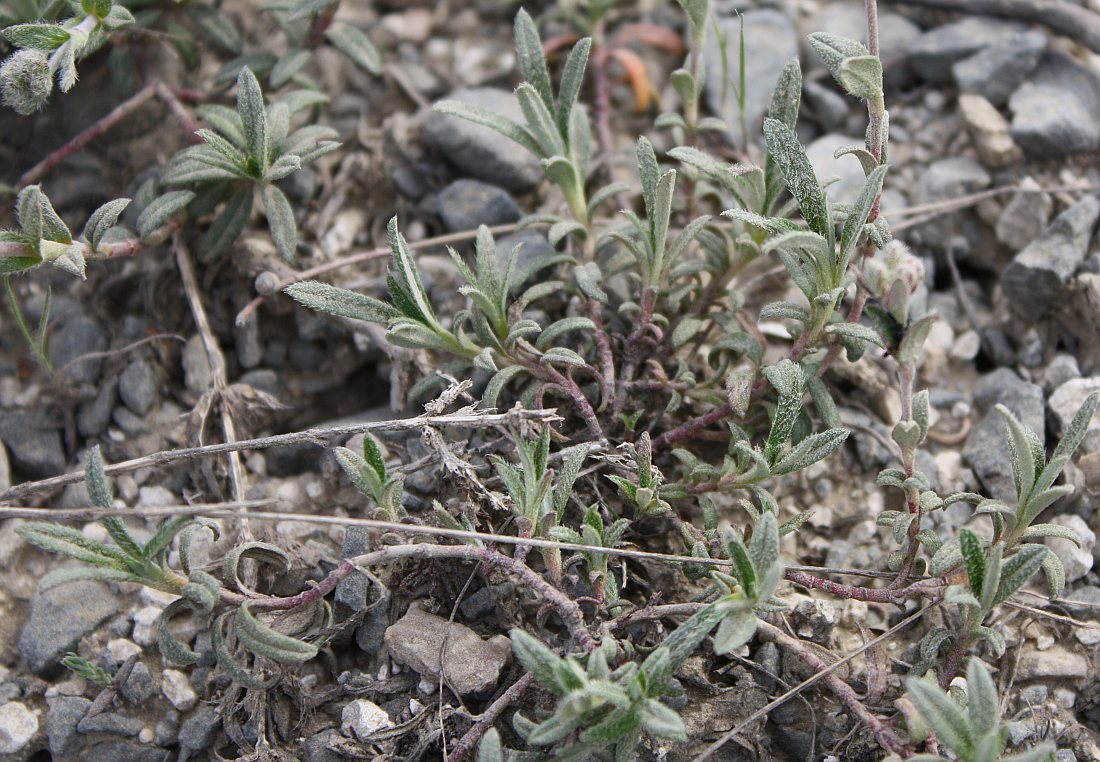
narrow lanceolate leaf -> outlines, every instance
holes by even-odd
[[[999,702],[996,689],[989,673],[979,659],[971,657],[967,669],[968,715],[976,736],[982,736],[995,728],[1000,718]]]
[[[986,563],[984,550],[981,543],[976,534],[969,529],[963,528],[960,532],[960,545],[971,589],[976,597],[981,597],[986,573]]]
[[[16,214],[18,223],[23,233],[34,239],[43,239],[63,243],[70,243],[72,239],[69,229],[57,214],[48,198],[36,184],[22,190],[17,197]]]
[[[769,156],[773,156],[783,175],[787,184],[811,230],[831,241],[834,235],[825,194],[795,133],[786,124],[771,118],[765,120],[764,130]]]
[[[880,192],[888,166],[883,165],[876,168],[867,179],[860,195],[844,223],[841,235],[838,266],[838,271],[842,274],[849,260],[853,249],[857,243]]]
[[[535,23],[526,10],[521,9],[516,17],[514,25],[514,35],[518,66],[525,80],[532,85],[547,109],[551,111],[555,108],[551,82],[540,38]]]
[[[263,95],[258,80],[247,66],[242,68],[237,80],[238,91],[237,98],[237,109],[240,117],[249,154],[256,164],[258,175],[262,176],[266,170],[269,154],[269,143],[267,119]]]
[[[317,281],[304,281],[287,287],[284,292],[304,306],[336,316],[367,321],[387,325],[392,319],[396,319],[400,314],[394,307],[377,299],[348,290]]]
[[[245,589],[238,576],[238,568],[242,558],[248,558],[280,568],[284,574],[290,569],[290,558],[288,554],[277,546],[268,543],[252,541],[240,544],[233,548],[226,556],[223,563],[223,583],[228,587],[240,590]]]
[[[805,375],[800,366],[788,360],[783,360],[779,364],[766,367],[763,372],[778,394],[777,405],[765,450],[768,461],[773,462],[782,445],[788,438],[801,408],[801,401],[805,380]]]
[[[289,201],[281,190],[273,184],[264,184],[263,193],[265,213],[273,240],[280,255],[285,261],[289,262],[293,260],[297,246],[298,237],[294,213]]]
[[[363,457],[351,449],[344,447],[335,447],[334,454],[336,460],[355,487],[366,497],[376,500],[381,490],[379,481],[370,479],[369,467]]]
[[[583,81],[585,70],[589,56],[592,42],[591,38],[586,37],[577,42],[571,51],[567,59],[562,73],[556,107],[556,120],[560,134],[568,134],[571,114]]]
[[[834,428],[805,438],[780,459],[773,468],[773,474],[778,475],[795,472],[811,465],[827,457],[842,445],[849,435],[849,430],[842,428]]]
[[[59,47],[70,39],[70,33],[59,24],[33,23],[26,23],[8,27],[0,33],[7,41],[20,48],[28,48],[49,51]]]
[[[116,549],[89,538],[72,528],[44,522],[29,522],[18,527],[16,531],[24,540],[46,551],[63,554],[75,559],[98,566],[114,566],[121,569],[126,567],[126,557]]]
[[[727,549],[742,588],[747,599],[754,600],[757,595],[757,573],[747,549],[738,537],[731,532],[725,538]]]
[[[1043,561],[1042,566],[1047,582],[1048,594],[1051,599],[1061,596],[1064,590],[1066,582],[1066,577],[1063,563],[1053,550],[1049,549]]]
[[[444,114],[459,117],[492,129],[521,145],[535,155],[541,155],[541,148],[528,131],[514,121],[482,108],[459,101],[451,100],[444,100],[434,105],[434,110]]]
[[[1037,475],[1043,468],[1045,461],[1045,454],[1037,436],[1023,425],[1006,406],[998,404],[995,408],[1005,421],[1008,431],[1012,468],[1019,505],[1026,505],[1030,498]]]
[[[83,232],[84,237],[88,242],[92,250],[96,250],[107,231],[116,224],[119,216],[130,203],[130,198],[120,198],[108,202],[96,209],[89,218]]]
[[[1100,392],[1092,392],[1086,399],[1066,429],[1064,434],[1055,449],[1048,464],[1042,471],[1035,484],[1035,493],[1041,492],[1048,489],[1053,483],[1083,439],[1100,400]]]
[[[85,464],[85,482],[88,494],[93,505],[102,508],[113,508],[113,497],[105,474],[103,461],[99,445],[94,445],[87,453]]]
[[[381,58],[375,46],[361,30],[346,23],[336,22],[325,31],[325,37],[331,44],[346,55],[358,66],[365,71],[376,76],[381,74],[382,68]]]
[[[768,116],[782,123],[793,130],[797,122],[802,88],[802,75],[798,57],[791,59],[781,72],[773,93]]]
[[[498,371],[490,380],[482,396],[482,401],[481,406],[484,408],[497,408],[499,396],[509,381],[525,372],[525,367],[518,365],[510,365]]]
[[[378,441],[369,432],[365,432],[363,442],[363,452],[364,458],[368,466],[377,474],[378,478],[381,482],[385,481],[387,475],[385,462]]]
[[[147,238],[168,222],[171,218],[184,209],[196,195],[192,191],[171,191],[156,198],[142,211],[137,220],[138,233],[141,238]]]
[[[242,645],[250,651],[282,664],[298,664],[312,659],[318,652],[318,646],[281,633],[259,620],[249,609],[250,603],[246,602],[238,608],[234,621],[237,636]]]
[[[278,680],[278,675],[265,682],[254,676],[244,667],[237,662],[226,646],[224,629],[226,620],[234,613],[231,611],[221,614],[216,620],[212,629],[213,634],[212,641],[218,666],[234,681],[253,690],[265,690],[273,686]]]
[[[638,139],[636,152],[643,193],[643,200],[647,219],[652,220],[655,215],[657,185],[660,178],[660,171],[652,144],[643,136]]]
[[[1002,566],[1000,583],[993,601],[993,605],[998,605],[1019,590],[1042,564],[1048,552],[1048,548],[1042,545],[1029,544],[1021,546],[1013,556],[1004,562]]]
[[[399,287],[396,291],[391,286],[391,296],[395,298],[404,298],[408,304],[397,303],[398,308],[406,315],[432,327],[437,325],[434,316],[434,311],[430,303],[406,240],[398,229],[397,216],[390,218],[387,228],[387,234],[391,255],[391,282]]]

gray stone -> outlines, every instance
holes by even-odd
[[[447,231],[458,231],[475,229],[480,225],[496,226],[517,221],[521,216],[521,210],[509,193],[501,188],[475,180],[461,179],[446,186],[438,195],[439,214]]]
[[[954,64],[973,55],[982,49],[1010,40],[1027,29],[1023,25],[983,16],[968,16],[956,22],[932,29],[913,41],[909,48],[910,64],[924,79],[934,84],[947,84],[951,82]]]
[[[1100,375],[1091,377],[1071,379],[1056,388],[1049,398],[1048,404],[1055,418],[1059,435],[1063,434],[1090,393],[1100,390]],[[1094,414],[1088,425],[1085,436],[1078,450],[1078,454],[1087,454],[1100,450],[1100,415]]]
[[[982,49],[973,55],[954,64],[952,72],[961,92],[981,95],[997,106],[1002,106],[1025,79],[1034,71],[1047,47],[1047,35],[1037,30],[1028,30]]]
[[[1001,285],[1013,309],[1027,320],[1034,322],[1042,318],[1052,307],[1067,282],[1084,260],[1100,214],[1100,199],[1094,196],[1086,196],[1057,217],[1047,229],[1018,254],[1003,272]]]
[[[133,705],[141,705],[157,696],[157,686],[144,662],[137,661],[126,680],[122,685],[120,691],[124,698]]]
[[[1020,190],[1015,194],[998,219],[995,230],[997,239],[1015,252],[1021,251],[1047,227],[1053,210],[1053,201],[1049,194],[1037,192],[1040,186],[1033,178],[1027,177],[1019,183]]]
[[[426,145],[438,151],[453,164],[468,175],[516,192],[529,190],[539,183],[544,175],[540,160],[525,148],[503,137],[494,130],[457,117],[433,111],[423,120],[422,139]],[[459,89],[449,95],[446,100],[456,100],[502,115],[522,124],[525,120],[513,93],[500,89],[484,87]]]
[[[835,89],[824,85],[813,80],[806,80],[803,85],[803,99],[810,107],[814,120],[824,131],[829,132],[845,129],[854,103]]]
[[[30,614],[19,641],[20,653],[33,673],[47,677],[55,675],[61,671],[59,660],[66,652],[74,650],[80,639],[91,632],[100,624],[120,610],[119,602],[106,585],[100,582],[84,580],[37,592],[31,602]]]
[[[78,731],[77,727],[92,705],[90,700],[78,697],[60,697],[49,700],[46,720],[48,747],[54,759],[62,760],[73,758],[86,741]]]
[[[1100,121],[1095,117],[1100,111],[1100,82],[1093,72],[1064,54],[1047,52],[1034,73],[1016,91],[1009,100],[1009,108],[1013,114],[1012,131],[1014,139],[1029,157],[1042,158],[1059,158],[1073,153],[1090,152],[1100,149]]]
[[[130,737],[137,736],[143,728],[143,723],[139,719],[126,716],[117,712],[102,712],[93,716],[85,716],[77,725],[77,731],[84,734],[103,733]]]
[[[6,412],[0,417],[0,438],[10,451],[12,464],[28,478],[41,479],[58,475],[64,471],[66,462],[61,439],[60,422],[48,413],[37,410]]]
[[[144,418],[136,414],[126,407],[120,405],[113,410],[111,418],[113,423],[125,434],[130,437],[138,437],[151,431]]]
[[[205,705],[197,710],[181,724],[178,736],[178,743],[185,749],[193,752],[207,750],[213,746],[221,726],[221,718],[216,707]]]
[[[302,745],[303,762],[343,762],[346,758],[329,748],[330,741],[340,738],[340,734],[335,728],[330,728],[313,735],[306,739]]]
[[[1035,734],[1035,727],[1033,723],[1022,721],[1015,721],[1007,724],[1007,728],[1010,742],[1012,746],[1018,746]]]
[[[129,741],[109,741],[97,745],[82,756],[82,762],[167,762],[171,753],[166,750]]]
[[[746,62],[744,103],[745,107],[744,119],[749,139],[762,143],[761,128],[780,74],[789,61],[798,56],[798,37],[794,24],[785,14],[773,9],[753,9],[743,13],[746,49],[744,58]],[[704,54],[706,68],[705,97],[707,105],[729,125],[729,137],[736,146],[744,142],[737,100],[727,88],[727,81],[722,71],[722,58],[716,34],[709,34]],[[742,77],[739,71],[741,18],[727,17],[718,19],[719,30],[728,40],[728,74],[735,83]]]
[[[354,571],[337,584],[334,596],[336,602],[355,612],[362,611],[366,606],[371,583],[367,575],[359,571]],[[341,561],[363,554],[369,550],[371,542],[370,538],[371,530],[366,527],[352,526],[347,529],[340,550],[339,557]]]
[[[375,733],[384,729],[393,727],[394,723],[384,709],[367,699],[354,699],[343,707],[341,714],[341,729],[346,735],[361,741],[366,741]]]
[[[1085,678],[1088,674],[1088,659],[1061,646],[1054,646],[1044,651],[1031,649],[1025,650],[1018,663],[1015,677],[1017,681],[1053,678],[1076,679]]]
[[[1071,354],[1059,353],[1052,358],[1043,371],[1042,379],[1044,391],[1049,394],[1070,380],[1081,377],[1081,372],[1076,358]]]
[[[315,370],[321,367],[328,355],[322,342],[301,339],[297,339],[291,342],[288,352],[288,360],[293,367],[299,370]]]
[[[97,438],[103,433],[110,421],[112,412],[118,398],[118,379],[111,379],[99,385],[98,395],[92,400],[84,403],[79,408],[76,419],[77,429],[80,434],[87,439]]]
[[[384,640],[392,658],[416,671],[423,677],[434,680],[440,676],[441,664],[449,684],[461,695],[477,694],[493,688],[511,657],[510,641],[506,636],[498,635],[486,641],[469,628],[424,611],[414,605],[401,619],[386,630]]]
[[[99,323],[82,314],[75,313],[66,317],[60,326],[51,335],[48,352],[51,363],[61,372],[62,377],[74,384],[94,384],[99,377],[103,361],[102,357],[91,357],[74,362],[77,358],[87,354],[101,352],[107,348],[108,342],[107,334]]]
[[[1003,417],[993,409],[996,404],[1003,404],[1014,413],[1023,424],[1037,433],[1041,442],[1045,433],[1043,394],[1039,386],[1024,381],[1008,368],[1000,368],[981,378],[975,386],[975,403],[985,413],[971,431],[963,451],[963,456],[991,496],[1000,500],[1014,500],[1015,490],[1010,463],[1010,451]]]
[[[839,178],[837,182],[831,182],[826,189],[826,193],[833,204],[842,203],[850,204],[856,201],[866,181],[866,177],[859,162],[854,156],[846,155],[835,158],[835,150],[855,145],[862,145],[861,141],[839,134],[829,134],[818,138],[810,143],[806,148],[807,155],[819,180],[824,183]]]
[[[815,599],[804,599],[798,603],[791,615],[798,635],[821,645],[827,645],[838,620],[838,613],[835,605],[830,601]]]
[[[151,408],[155,401],[157,390],[157,382],[156,371],[152,364],[144,360],[137,360],[129,364],[120,376],[118,392],[121,400],[129,409],[138,415],[145,415]]]
[[[11,701],[0,706],[0,754],[16,754],[26,747],[38,730],[38,717],[22,703]]]

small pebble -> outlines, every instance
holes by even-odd
[[[15,702],[10,702],[0,707],[0,754],[14,754],[20,751],[27,745],[38,730],[39,724],[37,716],[21,703]]]
[[[161,690],[170,703],[177,709],[181,711],[188,711],[198,703],[198,697],[186,675],[179,670],[167,669],[162,672],[161,679]]]
[[[394,726],[393,722],[383,709],[369,700],[361,699],[355,699],[344,707],[341,714],[341,729],[344,733],[361,741],[367,740],[371,735],[380,730]]]

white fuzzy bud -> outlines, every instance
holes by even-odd
[[[0,90],[4,104],[21,114],[28,115],[41,108],[46,102],[52,90],[53,84],[48,58],[42,51],[31,49],[22,49],[11,55],[0,67]]]

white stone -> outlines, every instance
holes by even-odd
[[[1043,541],[1062,562],[1065,570],[1067,583],[1072,583],[1086,576],[1094,565],[1093,551],[1096,543],[1096,535],[1082,518],[1076,515],[1062,515],[1053,518],[1050,523],[1066,527],[1075,532],[1081,540],[1081,547],[1066,538],[1048,537]]]
[[[162,671],[161,680],[161,690],[170,703],[179,711],[188,711],[198,703],[198,696],[192,687],[186,674],[178,670],[169,669]]]
[[[150,605],[138,609],[133,615],[134,626],[132,636],[135,642],[143,646],[151,646],[158,641],[158,620],[163,610],[161,606]]]
[[[181,502],[180,498],[164,487],[160,486],[142,486],[138,491],[138,498],[137,507],[144,507],[148,508],[157,507],[164,507],[177,505]]]
[[[143,743],[148,744],[153,742],[155,738],[155,733],[153,729],[146,727],[139,731],[138,740]]]
[[[1084,678],[1088,673],[1088,662],[1086,658],[1061,646],[1056,646],[1043,652],[1033,650],[1025,651],[1019,662],[1015,679],[1022,681],[1046,678],[1056,678],[1075,679]]]
[[[132,656],[142,653],[142,648],[130,640],[123,638],[114,638],[107,642],[106,649],[112,660],[120,663],[124,662]]]
[[[0,707],[0,754],[14,754],[22,750],[36,733],[39,725],[37,716],[20,702],[10,702]]]
[[[383,729],[394,727],[394,723],[383,709],[369,700],[357,699],[352,701],[343,708],[341,715],[341,730],[344,734],[355,738],[360,741],[366,741],[373,734]]]

